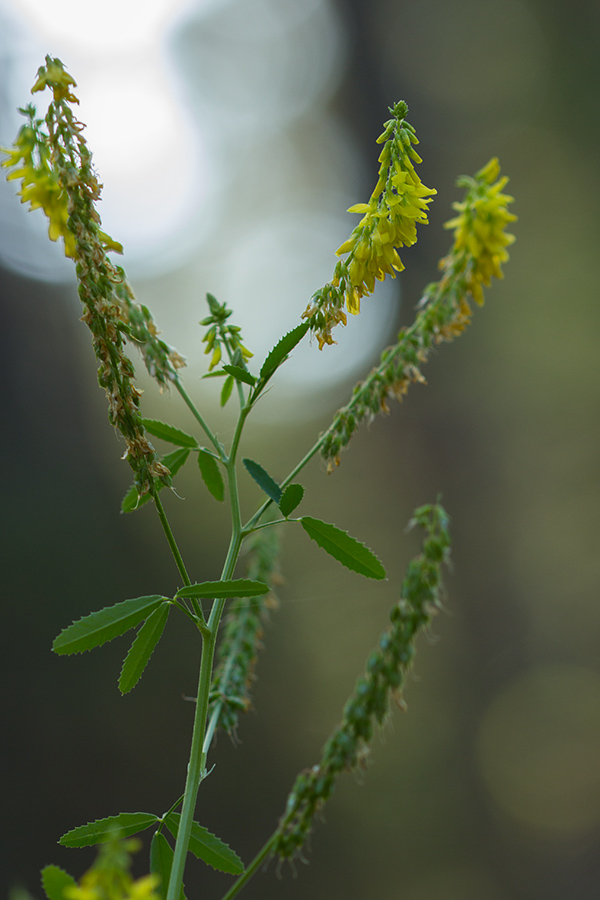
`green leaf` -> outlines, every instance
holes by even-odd
[[[157,831],[153,836],[150,849],[150,873],[157,875],[160,879],[160,883],[158,889],[163,900],[166,896],[168,889],[174,853],[173,849],[162,832]],[[185,900],[184,886],[182,884],[180,892],[180,900]]]
[[[61,655],[83,652],[94,648],[122,635],[148,617],[166,598],[159,595],[152,595],[127,600],[93,613],[74,622],[60,633],[54,641],[52,649]]]
[[[54,865],[49,865],[42,869],[41,876],[42,886],[48,900],[65,900],[64,893],[64,889],[68,887],[75,887],[76,883],[75,879],[62,869]]]
[[[380,580],[386,578],[386,572],[380,561],[368,547],[335,526],[312,517],[303,517],[299,520],[307,534],[323,549],[346,567],[366,577]]]
[[[154,436],[166,441],[177,445],[181,447],[194,448],[198,446],[197,440],[192,436],[175,427],[154,419],[143,418],[143,424],[147,431]]]
[[[268,474],[264,468],[254,461],[245,457],[242,461],[249,474],[269,498],[273,500],[278,504],[282,495],[282,490],[278,483]]]
[[[163,833],[156,831],[152,838],[150,850],[150,873],[159,877],[160,881],[158,889],[163,900],[166,896],[170,877],[174,852]]]
[[[241,874],[244,870],[244,866],[238,855],[226,844],[205,828],[194,821],[192,825],[189,850],[193,855],[202,860],[216,870],[230,874]],[[165,824],[173,836],[177,837],[181,817],[179,813],[170,813],[165,820]]]
[[[161,462],[169,468],[171,475],[174,476],[180,470],[187,460],[190,454],[190,448],[180,448],[165,455],[161,458]],[[156,483],[161,490],[164,485],[161,482]]]
[[[224,365],[222,369],[237,380],[245,383],[253,387],[257,381],[256,377],[252,376],[246,369],[236,365]]]
[[[231,395],[235,382],[233,376],[229,375],[226,379],[221,392],[221,396],[220,403],[223,408],[229,399]]]
[[[139,498],[136,486],[133,483],[123,498],[121,505],[121,513],[130,513],[144,505],[151,499],[151,495],[148,493]]]
[[[292,331],[282,337],[268,355],[263,364],[260,371],[260,381],[266,383],[276,370],[288,357],[290,353],[302,339],[308,331],[310,323],[307,321],[295,327]]]
[[[161,462],[168,467],[172,477],[182,468],[188,458],[190,453],[190,448],[181,448],[172,451],[161,458]],[[121,513],[128,513],[140,508],[152,499],[150,493],[146,493],[139,500],[135,485],[132,485],[123,499],[121,506]],[[165,486],[162,482],[157,480],[155,484],[159,492]]]
[[[129,692],[138,682],[165,628],[170,609],[170,604],[165,602],[152,612],[139,631],[125,659],[121,672],[119,682],[119,688],[122,694]]]
[[[200,448],[198,456],[198,464],[202,478],[206,486],[215,499],[219,501],[224,501],[224,482],[219,464],[213,455],[204,448]]]
[[[125,813],[101,819],[73,829],[64,834],[59,841],[61,845],[74,848],[79,848],[105,842],[116,839],[122,839],[136,834],[147,829],[160,820],[156,815],[138,812],[139,813]]]
[[[300,503],[302,501],[304,494],[304,488],[301,484],[293,483],[287,486],[283,491],[278,505],[283,515],[287,518]]]
[[[235,579],[231,580],[204,582],[185,587],[179,590],[175,596],[177,598],[196,598],[201,599],[250,597],[264,594],[269,592],[269,587],[263,582],[244,579]]]

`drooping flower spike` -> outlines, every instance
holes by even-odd
[[[449,257],[441,261],[443,267],[448,259],[465,262],[466,288],[478,305],[483,305],[484,299],[482,285],[491,286],[491,277],[502,278],[501,263],[506,262],[509,256],[506,248],[514,242],[515,236],[504,231],[507,224],[516,220],[516,216],[508,212],[507,206],[514,198],[501,192],[509,179],[505,176],[499,178],[500,166],[497,158],[493,158],[473,177],[463,176],[457,180],[458,186],[466,188],[467,193],[463,201],[453,203],[453,208],[460,214],[443,225],[447,229],[454,229],[454,244]]]
[[[47,56],[45,66],[40,67],[32,93],[49,88],[53,95],[45,120],[37,119],[35,107],[31,105],[22,111],[27,120],[2,166],[13,169],[8,178],[21,180],[21,199],[33,208],[42,208],[49,219],[49,235],[54,241],[63,236],[66,255],[75,260],[79,296],[84,307],[83,320],[90,329],[95,353],[99,363],[98,380],[106,392],[109,406],[109,420],[122,435],[126,444],[125,457],[133,469],[139,496],[152,491],[157,480],[170,485],[170,474],[146,436],[139,408],[140,391],[134,383],[134,367],[124,350],[125,336],[140,345],[150,371],[162,385],[175,380],[177,368],[183,364],[182,358],[156,337],[157,331],[149,313],[135,303],[123,271],[112,263],[106,252],[122,252],[122,247],[100,229],[101,220],[96,208],[102,187],[93,168],[92,156],[82,132],[84,127],[70,107],[79,100],[72,92],[75,82],[58,59]]]
[[[364,214],[348,239],[337,251],[338,256],[348,256],[337,263],[332,281],[314,294],[303,317],[311,319],[311,328],[318,340],[320,350],[326,344],[333,344],[332,328],[339,323],[346,324],[346,310],[353,315],[359,314],[361,298],[373,293],[376,280],[383,281],[387,275],[393,277],[405,268],[397,249],[415,244],[417,237],[416,224],[428,224],[427,209],[436,191],[423,185],[413,165],[422,161],[412,145],[418,143],[414,128],[404,119],[409,107],[402,100],[389,109],[393,117],[385,123],[384,130],[376,142],[384,144],[379,159],[380,165],[378,181],[368,203],[359,203],[349,208],[348,212]]]
[[[481,285],[490,286],[492,277],[502,278],[501,264],[509,259],[507,249],[516,238],[505,230],[506,226],[517,218],[506,208],[514,199],[501,191],[509,179],[499,176],[500,168],[497,158],[493,159],[473,176],[463,176],[457,180],[457,185],[466,188],[464,199],[452,205],[460,214],[444,226],[454,229],[454,243],[447,256],[440,261],[441,279],[427,286],[418,305],[418,312],[412,324],[399,332],[397,342],[383,352],[379,365],[374,368],[364,381],[355,386],[350,402],[337,413],[329,429],[322,435],[320,450],[329,467],[339,464],[341,453],[361,421],[388,411],[388,401],[394,398],[401,400],[411,383],[426,383],[421,370],[435,345],[443,341],[450,341],[462,333],[471,320],[472,312],[469,296],[482,306],[484,299]]]

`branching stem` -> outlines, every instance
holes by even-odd
[[[179,378],[176,378],[174,382],[175,387],[186,404],[194,417],[200,425],[215,449],[219,459],[225,462],[223,448],[207,423],[185,390]]]
[[[225,605],[225,598],[214,599],[207,625],[202,631],[202,651],[192,738],[182,809],[166,900],[176,900],[180,894],[199,787],[206,774],[206,760],[210,744],[207,731],[207,723],[214,654],[219,625]],[[229,456],[226,462],[226,470],[228,479],[232,527],[231,538],[220,581],[230,580],[235,570],[243,539],[236,470],[236,457],[245,421],[250,410],[250,406],[243,406],[240,413]],[[214,731],[214,724],[210,736]]]

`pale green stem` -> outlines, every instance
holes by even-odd
[[[205,773],[204,756],[202,749],[208,706],[208,692],[205,685],[210,686],[212,664],[216,639],[216,633],[208,629],[202,635],[202,649],[197,698],[189,760],[181,815],[166,900],[176,900],[180,894],[198,790]]]
[[[180,894],[199,787],[206,774],[206,761],[208,746],[205,740],[214,653],[219,624],[225,604],[225,599],[221,598],[214,601],[206,627],[202,631],[202,651],[192,738],[182,809],[166,900],[178,900]],[[233,575],[243,540],[235,465],[237,452],[244,424],[251,407],[243,407],[240,414],[226,467],[228,476],[232,523],[232,531],[229,548],[221,576],[222,581],[229,580]]]
[[[226,348],[230,364],[233,364],[233,352],[228,338],[225,331],[221,326],[220,331],[221,338]],[[245,409],[246,401],[243,387],[241,382],[236,380],[236,384],[240,406],[240,410]]]
[[[334,427],[334,421],[322,434],[300,461],[281,483],[281,487],[285,488],[316,454]],[[390,363],[387,359],[371,372],[362,384],[360,388],[352,397],[348,404],[337,412],[335,418],[341,413],[350,412],[364,393],[370,388],[371,384]],[[254,530],[256,524],[273,501],[268,498],[243,527],[243,533],[248,534]],[[416,323],[407,330],[407,335],[416,329]]]
[[[191,585],[191,580],[188,574],[182,557],[166,515],[164,508],[160,499],[158,490],[155,490],[152,495],[159,518],[177,566],[185,586]],[[204,624],[204,617],[201,602],[192,597],[191,603],[197,624]],[[187,614],[192,615],[188,611],[184,609]],[[178,602],[176,605],[181,606]]]
[[[185,586],[190,586],[191,582],[182,557],[170,526],[157,489],[153,491],[152,495],[159,518],[174,558],[179,571]]]
[[[197,408],[186,392],[178,377],[174,381],[175,386],[194,417],[200,425],[208,438],[213,445],[217,453],[219,459],[224,461],[224,455],[223,448]]]
[[[236,880],[232,886],[222,898],[222,900],[232,900],[254,875],[270,854],[277,832],[274,832],[259,852],[241,875]]]

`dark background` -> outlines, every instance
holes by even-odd
[[[307,469],[305,512],[337,523],[373,546],[388,567],[389,581],[376,586],[338,568],[291,528],[285,534],[281,604],[268,626],[252,713],[241,723],[237,748],[221,735],[212,758],[216,768],[201,789],[198,817],[249,861],[272,830],[297,770],[314,763],[385,620],[417,538],[402,533],[414,507],[441,494],[452,519],[454,568],[447,576],[447,612],[437,618],[430,640],[421,640],[405,716],[398,711],[374,747],[368,773],[342,778],[302,862],[258,875],[243,895],[252,898],[443,900],[588,900],[599,896],[600,772],[598,365],[598,113],[600,10],[595,2],[337,2],[337,10],[349,47],[346,74],[330,105],[353,133],[370,173],[387,105],[405,97],[421,142],[423,182],[439,188],[428,231],[405,257],[399,324],[406,320],[449,241],[441,227],[457,194],[453,179],[499,155],[519,219],[504,282],[495,284],[469,330],[456,344],[441,347],[426,369],[429,387],[413,387],[404,403],[354,437],[338,471],[328,477],[317,460]],[[20,885],[39,897],[38,870],[51,861],[81,875],[94,853],[58,848],[58,836],[77,824],[122,811],[167,809],[182,789],[193,713],[181,696],[195,692],[199,647],[185,622],[173,621],[141,684],[124,699],[115,688],[126,640],[80,658],[56,658],[48,651],[53,637],[74,618],[124,598],[172,590],[177,575],[150,508],[125,518],[117,510],[130,480],[95,381],[95,366],[72,284],[47,285],[4,270],[0,272],[2,404],[2,836],[0,850],[3,890]],[[227,521],[190,474],[182,479],[182,494],[206,506],[165,498],[194,579],[219,577]],[[351,387],[337,385],[319,418],[279,428],[250,427],[245,451],[281,477],[312,442]],[[189,863],[188,897],[220,897],[230,880]],[[191,428],[176,398],[171,416],[164,400],[149,399],[151,412]],[[249,510],[257,498],[251,486],[243,496]],[[190,48],[192,25],[178,46]],[[371,175],[358,196],[369,196]]]

